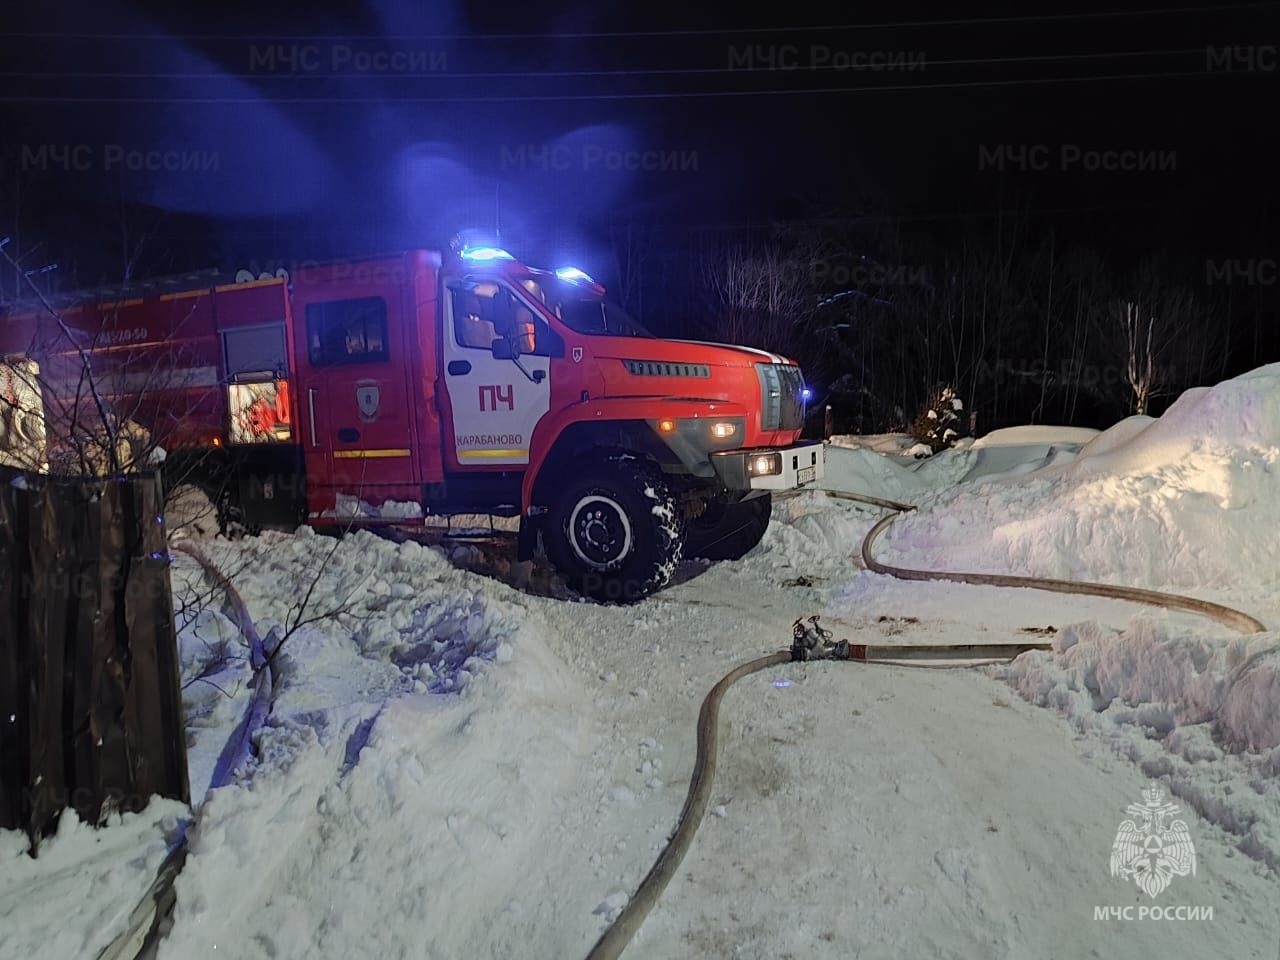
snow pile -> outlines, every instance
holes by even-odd
[[[868,438],[873,442],[865,446],[853,443],[856,437],[837,437],[825,447],[826,464],[824,477],[818,484],[819,488],[867,495],[910,502],[936,490],[956,484],[970,469],[973,461],[967,437],[955,447],[946,449],[928,458],[918,459],[911,454],[911,446],[896,451],[887,445],[874,442],[880,438]]]
[[[176,487],[165,495],[165,524],[170,540],[189,538],[201,540],[219,534],[219,522],[216,508],[205,491],[195,485],[185,484]]]
[[[906,433],[889,433],[885,434],[840,434],[831,436],[828,441],[829,446],[841,447],[851,449],[868,449],[878,453],[890,455],[903,455],[916,444],[915,438]]]
[[[173,576],[194,799],[205,804],[190,834],[190,855],[177,883],[176,927],[160,948],[162,958],[218,952],[236,956],[514,956],[526,949],[529,923],[539,929],[540,956],[576,952],[598,926],[599,869],[563,885],[576,906],[569,924],[551,916],[560,903],[529,882],[544,871],[550,851],[579,847],[556,872],[567,879],[589,838],[580,841],[586,810],[570,825],[565,789],[594,765],[582,754],[597,713],[578,675],[550,651],[536,600],[452,566],[439,550],[412,543],[394,544],[363,531],[340,539],[321,538],[305,528],[296,535],[204,540],[199,547],[235,582],[269,648],[280,642],[273,711],[255,740],[257,755],[229,785],[205,794],[218,755],[242,715],[252,674],[245,642],[195,560],[175,550]],[[0,956],[91,956],[123,929],[188,811],[178,804],[154,801],[144,814],[121,817],[109,830],[90,830],[69,813],[33,862],[20,832],[0,832]]]
[[[1216,737],[1226,748],[1243,751],[1267,751],[1280,745],[1280,654],[1272,635],[1239,636],[1226,641],[1207,639],[1198,629],[1177,629],[1138,618],[1123,631],[1111,631],[1092,621],[1067,628],[1054,639],[1056,675],[1038,675],[1035,698],[1063,697],[1067,693],[1083,693],[1092,713],[1129,709],[1126,704],[1142,704],[1141,715],[1124,719],[1164,735],[1179,726],[1216,722]],[[1029,682],[1032,672],[1023,672],[1019,683]]]
[[[155,798],[141,813],[112,814],[103,830],[82,823],[69,808],[60,816],[55,835],[43,840],[37,860],[27,855],[27,838],[21,831],[0,831],[0,957],[93,957],[126,928],[130,912],[145,892],[168,851],[166,837],[171,838],[187,812],[184,804]]]
[[[1081,449],[1099,435],[1099,431],[1083,428],[1048,426],[1024,426],[996,430],[974,441],[971,447],[972,465],[962,479],[971,481],[986,477],[1020,475],[1053,466],[1072,462]]]
[[[825,447],[825,474],[815,489],[863,495],[913,504],[928,500],[940,491],[952,487],[973,470],[976,455],[968,438],[923,460],[912,456],[912,439],[905,434],[835,436]],[[759,557],[759,576],[775,576],[780,564],[825,576],[838,576],[850,570],[850,555],[856,552],[871,522],[883,512],[880,508],[843,500],[834,500],[808,490],[798,496],[775,498],[772,523],[753,559]],[[1011,448],[1001,462],[1005,468],[1033,467],[1043,462],[1043,448],[1023,445]]]
[[[1100,431],[1090,428],[1044,425],[1028,425],[996,429],[974,440],[971,445],[972,449],[984,449],[1071,444],[1081,446],[1090,442],[1100,435]]]
[[[185,712],[189,779],[192,797],[198,801],[208,788],[220,755],[232,730],[241,719],[250,695],[252,675],[247,645],[238,628],[220,608],[213,592],[191,560],[175,553],[176,561],[171,575],[178,608],[175,620],[181,669],[180,678]]]
[[[1240,850],[1280,871],[1280,668],[1280,650],[1272,634],[1212,641],[1196,628],[1176,628],[1140,617],[1123,630],[1112,630],[1092,621],[1066,628],[1055,638],[1053,654],[1031,653],[996,671],[1029,701],[1062,712],[1077,730],[1102,736],[1118,753],[1139,764],[1146,776],[1167,778],[1175,794],[1238,838]]]
[[[1252,457],[1272,454],[1280,443],[1280,364],[1271,364],[1213,386],[1187,390],[1160,419],[1131,418],[1120,425],[1124,444],[1102,443],[1083,459],[1092,460],[1089,469],[1113,472],[1137,472],[1177,463],[1190,454],[1203,457],[1202,467],[1214,465],[1216,457],[1231,456],[1241,465]],[[1230,481],[1229,474],[1214,470],[1215,478]]]
[[[895,523],[876,549],[881,559],[907,567],[1035,575],[1148,587],[1221,600],[1275,624],[1280,622],[1275,588],[1280,550],[1274,533],[1280,518],[1280,365],[1272,365],[1210,388],[1188,391],[1158,420],[1134,417],[1085,442],[1071,462],[1007,469],[1001,475],[947,489]],[[1030,654],[998,672],[1023,695],[1038,704],[1062,712],[1078,730],[1100,735],[1151,776],[1161,777],[1202,816],[1236,835],[1240,849],[1280,870],[1280,649],[1274,632],[1241,638],[1216,625],[1177,614],[1141,612],[1120,630],[1089,620],[1061,631],[1052,654]]]
[[[272,533],[234,543],[223,541],[205,545],[210,559],[236,583],[269,650],[285,637],[278,663],[287,683],[295,673],[300,682],[313,683],[317,658],[330,659],[335,670],[344,665],[355,673],[349,678],[381,697],[402,684],[422,692],[460,690],[468,684],[484,664],[509,655],[509,641],[519,628],[520,610],[509,603],[496,603],[480,589],[487,585],[518,597],[493,582],[467,576],[452,565],[440,550],[409,541],[398,545],[365,530],[339,538],[319,537],[305,526],[295,535]],[[307,671],[298,674],[297,667],[305,658]]]
[[[920,496],[930,489],[930,484],[907,464],[914,462],[897,456],[886,456],[869,449],[856,449],[829,445],[826,449],[825,475],[818,485],[823,489],[857,493],[884,498],[907,499]]]
[[[373,504],[353,495],[338,493],[335,500],[335,508],[323,511],[320,516],[324,518],[353,519],[415,519],[424,516],[421,504],[411,501],[386,500],[379,504]]]
[[[875,509],[858,504],[830,499],[819,491],[775,502],[772,515],[773,519],[759,546],[738,562],[761,579],[773,580],[798,574],[807,576],[846,577],[852,568],[848,553],[855,549],[870,525]]]
[[[563,665],[551,655],[525,598],[496,583],[456,570],[435,550],[408,543],[396,545],[363,532],[333,542],[306,534],[209,545],[222,569],[239,565],[237,580],[269,647],[298,621],[298,600],[308,598],[299,628],[287,637],[278,661],[281,679],[270,723],[259,738],[260,762],[245,785],[215,791],[191,839],[190,856],[177,884],[176,926],[159,953],[162,958],[226,952],[234,956],[322,956],[384,955],[442,957],[517,954],[523,934],[518,923],[495,926],[491,921],[523,895],[545,849],[563,842],[557,808],[564,784],[580,765],[582,728],[592,714]],[[489,669],[512,661],[517,669]]]
[[[1280,364],[1208,388],[1188,391],[1157,421],[1129,419],[1084,445],[1074,463],[983,484],[957,486],[897,523],[880,547],[885,559],[902,565],[1029,574],[1226,594],[1262,599],[1273,609],[1280,547],[1273,531],[1280,519]]]

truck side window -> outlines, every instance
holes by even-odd
[[[306,313],[309,358],[312,364],[318,366],[341,364],[385,361],[389,359],[387,336],[387,303],[382,297],[364,297],[307,304]]]
[[[506,288],[491,281],[466,281],[451,287],[454,334],[459,347],[490,350],[494,341],[510,336],[523,354],[540,355],[563,355],[563,345],[559,343],[559,353],[554,350],[558,340],[550,331],[545,322],[538,317]]]
[[[225,365],[227,376],[237,381],[264,380],[277,375],[283,377],[288,368],[284,326],[283,322],[226,329],[222,331]]]
[[[481,284],[471,288],[456,288],[452,290],[453,304],[453,323],[457,343],[463,347],[489,350],[495,340],[502,339],[497,329],[494,296],[498,289],[495,285]]]

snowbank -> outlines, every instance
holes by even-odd
[[[1000,447],[1046,446],[1064,444],[1085,445],[1100,434],[1096,429],[1046,425],[1027,425],[998,429],[974,440],[971,449],[986,449]]]
[[[967,444],[943,450],[931,457],[918,459],[903,453],[878,451],[877,446],[858,446],[835,444],[834,440],[851,438],[835,438],[826,447],[825,477],[817,485],[822,489],[857,493],[884,498],[911,502],[935,490],[954,484],[970,469],[972,457]]]
[[[387,500],[379,504],[373,504],[353,495],[337,493],[335,508],[321,512],[320,516],[326,518],[355,519],[408,519],[421,518],[423,514],[422,506],[418,502]]]
[[[551,654],[526,598],[498,583],[457,570],[438,550],[411,542],[395,544],[363,531],[340,539],[319,538],[305,528],[297,534],[208,542],[203,549],[236,582],[269,648],[287,634],[277,663],[280,685],[269,725],[257,740],[261,760],[242,784],[214,791],[190,840],[190,855],[177,884],[176,925],[159,956],[184,957],[220,950],[234,956],[379,955],[443,957],[516,954],[519,934],[488,922],[537,870],[539,852],[555,842],[557,798],[580,767],[584,725],[592,715],[571,672]],[[221,616],[206,611],[203,637],[216,638]],[[208,694],[188,705],[199,711]]]
[[[821,489],[858,493],[885,498],[919,495],[930,489],[930,485],[908,466],[909,461],[893,456],[886,456],[868,448],[850,448],[828,445],[826,449],[825,476],[818,484]]]
[[[908,433],[888,433],[886,434],[862,434],[834,435],[829,438],[828,445],[848,449],[865,449],[882,454],[905,456],[907,451],[916,445],[917,441]]]
[[[1244,596],[1274,612],[1280,543],[1274,535],[1280,514],[1280,365],[1273,365],[1211,388],[1188,391],[1157,422],[1130,418],[1085,445],[1072,463],[977,485],[961,485],[943,493],[918,512],[897,522],[881,547],[885,558],[902,564],[1097,580],[1223,596]]]
[[[1024,475],[1050,467],[1072,462],[1080,450],[1098,436],[1099,432],[1093,429],[1052,426],[1023,426],[997,430],[975,440],[970,448],[972,465],[964,475],[963,480],[970,481],[991,477]]]
[[[1280,872],[1280,650],[1274,634],[1210,640],[1198,630],[1140,618],[1118,632],[1091,621],[1066,628],[1055,638],[1053,654],[1029,654],[996,671],[1028,700],[1063,713],[1077,730],[1103,736],[1120,754],[1139,764],[1146,776],[1166,778],[1174,792],[1204,816],[1237,837],[1241,851]]]
[[[219,531],[219,522],[216,508],[205,492],[195,485],[185,484],[176,487],[165,497],[165,525],[170,540],[185,539],[203,539],[217,535]]]
[[[1102,714],[1114,709],[1129,710],[1128,704],[1144,705],[1130,721],[1165,735],[1179,726],[1216,723],[1215,739],[1227,749],[1258,752],[1280,747],[1280,649],[1270,634],[1220,640],[1207,638],[1197,630],[1137,619],[1121,632],[1110,631],[1091,621],[1067,628],[1054,639],[1054,671],[1010,669],[1025,684],[1035,677],[1037,698],[1045,694],[1048,681],[1060,697],[1064,692],[1085,693],[1090,711]]]
[[[877,549],[883,560],[910,567],[1039,575],[1164,589],[1229,602],[1273,625],[1280,623],[1280,603],[1276,591],[1280,550],[1275,533],[1280,521],[1280,365],[1271,365],[1210,388],[1187,391],[1161,418],[1131,417],[1082,445],[1072,462],[1047,465],[1018,476],[1021,469],[946,490],[896,522]],[[1118,630],[1088,619],[1059,633],[1053,654],[1028,654],[999,673],[1030,701],[1060,711],[1079,730],[1101,736],[1150,775],[1162,778],[1201,815],[1237,836],[1240,850],[1280,870],[1280,649],[1274,632],[1239,638],[1217,626],[1183,616],[1147,611]]]
[[[1082,471],[1147,472],[1177,463],[1187,456],[1196,456],[1201,467],[1223,466],[1217,458],[1228,457],[1239,467],[1255,457],[1272,457],[1280,443],[1280,364],[1270,364],[1214,386],[1189,389],[1157,420],[1131,418],[1118,426],[1125,439],[1121,445],[1113,443],[1094,450],[1082,460]],[[1234,479],[1229,471],[1215,470],[1214,475],[1228,481]]]
[[[43,840],[37,860],[28,856],[26,835],[18,831],[0,831],[0,958],[57,957],[93,957],[126,928],[130,912],[145,893],[168,850],[167,844],[188,812],[183,804],[156,798],[142,812],[113,815],[104,829],[91,828],[68,809],[59,819],[55,835]]]

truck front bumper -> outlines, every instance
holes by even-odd
[[[733,490],[764,490],[775,491],[795,489],[811,485],[824,477],[825,467],[824,444],[811,442],[783,448],[768,448],[728,451],[712,453],[710,459],[717,475],[726,488]]]

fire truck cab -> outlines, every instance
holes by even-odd
[[[750,348],[655,338],[605,298],[605,290],[579,269],[532,269],[495,246],[460,246],[445,252],[417,250],[391,256],[298,266],[291,275],[228,283],[208,279],[121,292],[70,308],[63,319],[83,334],[117,404],[133,389],[128,408],[167,449],[166,471],[206,485],[228,515],[251,527],[302,522],[330,528],[412,522],[428,514],[477,513],[521,518],[521,552],[527,557],[539,534],[548,556],[573,587],[596,600],[634,602],[669,583],[682,557],[738,558],[758,542],[768,524],[771,492],[810,485],[824,475],[823,444],[800,441],[806,392],[799,367],[783,357]],[[145,392],[137,380],[143,367],[156,372]],[[2,353],[18,327],[9,323]]]

